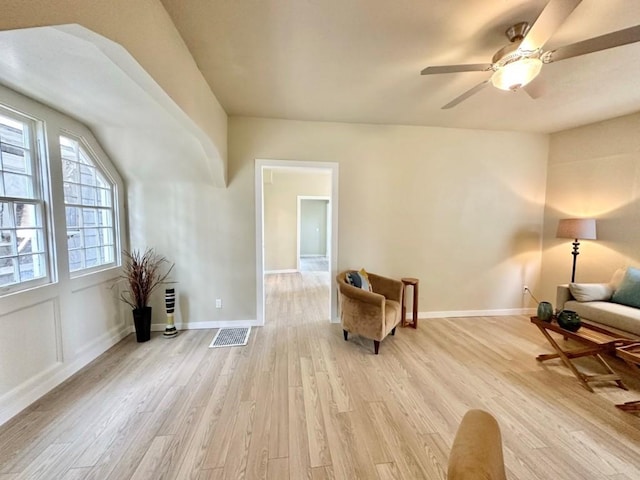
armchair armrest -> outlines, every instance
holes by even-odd
[[[384,303],[385,297],[378,293],[370,292],[343,282],[338,279],[338,285],[340,293],[346,297],[358,301],[377,306],[382,309]]]
[[[374,292],[378,293],[389,299],[401,303],[403,285],[401,281],[393,279],[370,273],[368,275]]]

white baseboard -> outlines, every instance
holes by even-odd
[[[279,274],[294,273],[298,273],[298,270],[296,269],[283,269],[279,270],[265,270],[264,273],[265,275],[272,274]]]
[[[107,332],[81,350],[73,361],[67,364],[60,362],[55,364],[40,374],[23,383],[0,398],[0,426],[4,423],[49,392],[96,358],[131,333],[131,328],[127,326],[122,326]]]
[[[227,321],[207,321],[199,322],[177,323],[175,325],[177,330],[206,329],[213,329],[231,327],[239,327],[237,328],[248,327],[262,326],[264,325],[257,320],[238,320],[234,321],[231,320]],[[164,331],[166,327],[166,324],[152,324],[151,329],[154,331]]]
[[[448,318],[469,317],[500,316],[527,315],[534,315],[537,309],[533,308],[517,308],[515,309],[504,309],[482,310],[449,311],[441,311],[419,312],[417,317],[421,319]],[[407,318],[411,318],[411,312],[407,312]]]

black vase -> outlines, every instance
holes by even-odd
[[[148,306],[144,306],[146,307],[135,309],[133,311],[133,316],[135,328],[137,342],[140,343],[145,342],[150,340],[151,332],[151,319],[152,307]]]
[[[564,329],[574,332],[580,329],[581,325],[581,320],[579,316],[575,311],[567,310],[562,310],[558,315],[556,320],[559,326]]]

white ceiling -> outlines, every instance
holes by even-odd
[[[640,43],[545,65],[539,79],[546,94],[534,101],[523,92],[511,93],[488,87],[451,110],[441,110],[441,106],[488,77],[488,73],[478,72],[423,76],[418,72],[429,65],[489,62],[496,51],[509,42],[503,33],[510,25],[525,20],[532,23],[545,6],[546,0],[319,0],[162,0],[216,96],[228,114],[302,120],[418,125],[545,132],[552,132],[640,111]],[[584,0],[545,46],[553,48],[640,24],[640,0]]]

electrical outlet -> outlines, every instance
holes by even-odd
[[[222,299],[216,299],[215,304],[216,308],[218,309],[222,308]]]
[[[522,293],[525,294],[528,292],[529,288],[527,285],[523,285],[522,289]]]

